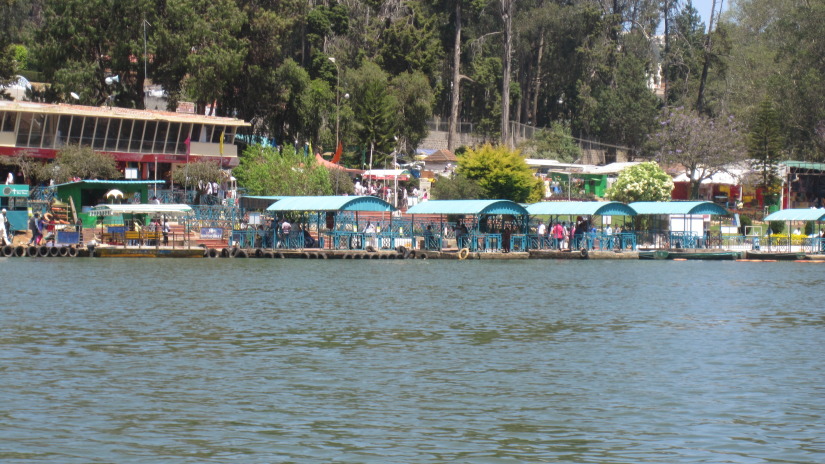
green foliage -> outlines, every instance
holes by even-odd
[[[43,164],[36,176],[39,180],[54,179],[55,183],[65,183],[76,177],[83,179],[101,179],[105,180],[121,178],[121,173],[117,169],[115,160],[112,156],[105,153],[95,151],[91,148],[86,146],[72,145],[65,147],[57,152],[54,163],[48,164]]]
[[[433,93],[425,75],[419,71],[414,73],[403,73],[393,78],[391,82],[391,91],[400,105],[398,106],[400,119],[397,130],[399,137],[399,146],[413,148],[418,146],[428,133],[427,123],[432,114]]]
[[[297,153],[291,145],[284,146],[281,152],[274,148],[252,145],[245,150],[241,157],[239,166],[233,170],[239,184],[247,189],[250,194],[255,195],[330,195],[334,193],[329,170],[317,164],[313,156],[306,156],[301,152]],[[347,188],[342,180],[338,177],[340,189]],[[343,194],[343,189],[338,191]]]
[[[457,173],[477,183],[484,193],[480,198],[497,199],[507,199],[517,202],[537,202],[543,197],[544,191],[543,183],[535,176],[519,152],[502,146],[494,146],[487,144],[475,149],[470,149],[458,159],[458,166]]]
[[[769,224],[770,229],[773,234],[780,234],[784,231],[785,227],[785,222],[783,221],[770,221]]]
[[[22,70],[27,69],[28,65],[28,57],[29,55],[27,47],[21,44],[14,44],[10,46],[10,52],[15,63],[18,69]]]
[[[399,105],[396,97],[389,93],[388,75],[374,63],[365,60],[361,67],[348,73],[347,79],[352,87],[351,97],[354,115],[355,129],[359,145],[373,150],[372,163],[373,167],[384,165],[396,145],[395,139],[397,130]]]
[[[248,45],[247,41],[238,36],[245,22],[243,14],[233,0],[181,0],[188,7],[185,11],[187,18],[188,43],[191,51],[184,56],[187,72],[183,82],[183,88],[195,101],[201,104],[211,103],[222,96],[224,86],[236,78],[241,69]]]
[[[756,118],[751,127],[747,143],[748,155],[751,160],[752,168],[759,173],[761,181],[760,186],[767,188],[777,185],[780,181],[776,173],[777,167],[781,157],[783,145],[779,127],[779,118],[770,100],[765,99],[760,105]]]
[[[812,221],[806,221],[804,228],[804,234],[808,236],[814,234],[815,228],[815,223]]]
[[[745,235],[747,231],[746,232],[746,227],[752,226],[753,223],[752,218],[746,215],[740,215],[739,220],[739,231],[741,235]]]
[[[621,171],[617,179],[607,190],[606,197],[613,201],[628,203],[639,201],[670,201],[674,184],[670,176],[661,169],[656,162],[644,162]]]
[[[444,200],[477,199],[484,197],[484,191],[476,181],[471,180],[460,174],[456,174],[451,177],[439,177],[432,186],[432,193],[433,199]]]
[[[613,74],[614,83],[610,85],[599,85],[594,89],[593,96],[597,106],[594,110],[593,129],[599,133],[603,139],[611,143],[625,145],[638,150],[642,148],[654,126],[660,103],[658,99],[646,85],[646,61],[630,53],[619,54],[619,58]]]
[[[581,149],[572,136],[569,124],[561,122],[556,122],[548,129],[539,130],[536,134],[534,138],[525,144],[526,150],[530,150],[530,158],[543,159],[553,159],[562,162],[569,163],[581,158]]]
[[[195,203],[200,203],[200,197],[206,193],[208,183],[222,181],[224,177],[223,171],[217,163],[207,160],[201,160],[178,166],[172,173],[172,181],[187,189],[193,189],[198,193]]]
[[[408,15],[402,16],[390,23],[382,35],[381,45],[377,61],[390,75],[399,75],[403,73],[419,72],[428,78],[434,76],[437,72],[439,60],[443,58],[444,52],[439,43],[435,23],[437,19],[433,16],[428,17],[419,10],[423,8],[416,8],[417,3],[411,2],[406,5],[413,7]]]

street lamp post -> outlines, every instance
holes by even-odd
[[[337,151],[338,147],[340,143],[339,138],[340,107],[340,70],[335,58],[336,57],[329,57],[329,60],[335,65],[336,69],[336,124],[335,128],[336,142],[335,150]]]

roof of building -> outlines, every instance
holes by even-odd
[[[430,163],[456,162],[457,158],[451,151],[444,149],[440,149],[431,154],[424,159],[425,162]]]
[[[556,216],[567,215],[576,216],[580,215],[619,216],[634,216],[637,214],[635,210],[624,204],[619,202],[572,201],[558,201],[554,202],[540,202],[526,206],[526,210],[532,215],[545,215]]]
[[[786,209],[774,212],[763,219],[766,221],[825,221],[825,209],[807,208],[809,209]]]
[[[146,120],[152,120],[185,123],[197,123],[215,125],[238,126],[250,126],[250,124],[240,119],[180,113],[152,110],[143,110],[115,107],[99,107],[64,104],[51,104],[28,102],[0,101],[0,111],[15,111],[46,114],[68,115]]]
[[[784,165],[790,168],[812,170],[825,171],[825,163],[808,162],[800,161],[783,161],[778,164]]]
[[[519,204],[508,200],[430,200],[416,205],[408,209],[406,213],[411,215],[418,214],[436,214],[477,215],[527,215],[529,214],[525,208]]]
[[[266,210],[271,212],[288,211],[365,211],[372,212],[393,211],[393,206],[385,201],[373,196],[294,196],[290,197],[284,197],[270,205]]]
[[[730,215],[728,211],[715,203],[707,201],[668,201],[664,202],[635,202],[627,205],[635,210],[638,215],[671,215],[675,214],[696,215]]]
[[[115,186],[126,186],[133,185],[137,186],[144,185],[165,184],[165,180],[99,180],[96,179],[92,180],[83,180],[64,183],[56,185],[56,187],[62,187],[74,185],[93,185],[105,187],[110,185]]]
[[[129,214],[148,214],[181,215],[187,215],[193,213],[192,208],[185,204],[102,204],[94,207],[88,214],[92,216],[107,216]]]

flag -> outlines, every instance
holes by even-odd
[[[225,133],[226,132],[222,131],[219,140],[219,152],[222,157],[224,153],[224,143]]]
[[[186,147],[186,151],[187,161],[188,163],[190,153],[191,137],[192,136],[187,136],[183,143],[184,143]]]
[[[343,149],[342,143],[343,142],[339,141],[337,148],[331,162],[337,164],[339,163],[342,155]]]

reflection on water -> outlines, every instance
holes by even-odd
[[[822,462],[824,313],[818,298],[823,282],[818,269],[807,264],[598,261],[457,262],[398,261],[9,259],[0,263],[0,275],[7,288],[0,317],[0,459],[4,462],[263,462],[584,462],[589,463],[700,462],[705,463]]]

